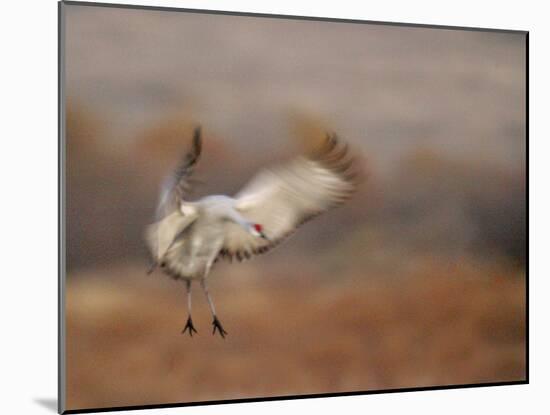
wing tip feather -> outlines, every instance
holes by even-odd
[[[368,176],[358,158],[356,151],[352,156],[348,142],[343,142],[337,134],[333,131],[328,131],[322,144],[316,151],[309,155],[310,159],[317,162],[348,184],[352,186],[352,194],[356,191],[360,184],[364,182]]]

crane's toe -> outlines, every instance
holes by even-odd
[[[214,319],[212,323],[213,327],[213,330],[212,334],[216,334],[216,330],[218,330],[222,338],[225,338],[225,336],[227,333],[223,328],[220,322],[216,316],[214,316]]]
[[[189,316],[185,326],[181,333],[183,334],[188,330],[191,337],[193,336],[193,332],[198,333],[198,332],[195,328],[192,321],[191,316]]]

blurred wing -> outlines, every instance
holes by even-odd
[[[178,238],[197,218],[197,212],[193,210],[184,215],[177,209],[170,214],[166,216],[162,219],[148,226],[145,232],[145,239],[155,262],[160,262],[168,251],[178,239]]]
[[[193,172],[194,168],[200,157],[202,146],[201,130],[198,126],[194,131],[192,149],[184,156],[171,176],[166,179],[162,186],[159,201],[156,212],[156,218],[159,220],[170,214],[179,207],[179,203],[184,199],[184,195],[189,191],[191,187],[189,179]]]
[[[342,203],[351,197],[357,186],[356,174],[354,167],[355,161],[348,156],[347,146],[339,143],[336,135],[329,135],[320,149],[313,154],[300,157],[285,165],[259,172],[236,196],[236,208],[247,220],[261,225],[268,241],[251,235],[232,223],[228,223],[224,247],[219,255],[231,257],[236,256],[239,260],[250,257],[252,254],[263,253],[276,245],[303,223],[323,212]]]

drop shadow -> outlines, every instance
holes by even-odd
[[[53,398],[36,398],[35,397],[34,402],[51,411],[55,413],[57,413],[57,408],[58,410],[57,403],[57,399]]]

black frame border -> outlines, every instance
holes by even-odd
[[[228,11],[140,5],[62,0],[58,4],[58,163],[58,398],[58,414],[69,414],[122,411],[127,410],[157,409],[257,402],[338,397],[392,393],[417,392],[501,386],[529,385],[530,364],[529,355],[529,236],[529,165],[529,56],[529,31],[490,28],[409,23],[338,18]],[[477,31],[525,35],[525,120],[526,216],[526,242],[525,297],[526,301],[525,324],[525,379],[517,381],[490,382],[374,390],[295,395],[290,395],[187,402],[128,406],[70,409],[65,409],[66,370],[65,353],[65,322],[64,318],[66,273],[65,268],[65,105],[64,89],[65,82],[65,18],[63,5],[157,11],[183,12],[187,13],[296,20],[341,23],[379,25],[416,28],[448,30]]]

